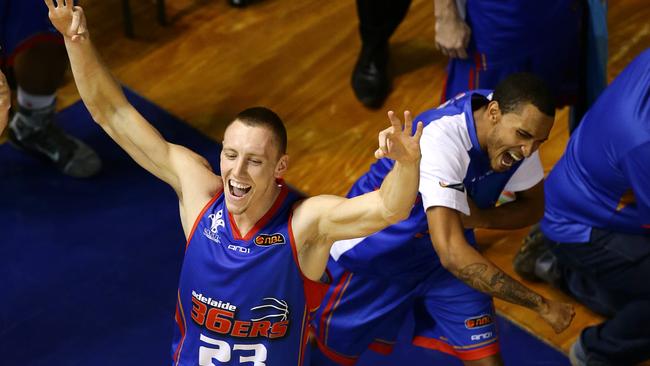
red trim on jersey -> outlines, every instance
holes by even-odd
[[[475,88],[479,88],[480,86],[480,70],[485,68],[482,67],[481,54],[477,52],[476,52],[474,56],[475,66]]]
[[[60,34],[56,33],[40,33],[28,38],[17,46],[13,51],[11,55],[7,59],[7,66],[13,66],[16,56],[22,52],[30,48],[34,47],[34,45],[41,43],[53,43],[63,45],[64,41]]]
[[[442,91],[440,99],[440,104],[442,104],[447,101],[446,95],[447,91],[447,86],[449,79],[449,75],[448,72],[443,82]]]
[[[309,311],[312,312],[319,307],[327,292],[329,285],[316,281],[312,280],[305,276],[299,264],[295,239],[292,227],[293,207],[288,219],[288,231],[291,248],[294,261],[303,280],[303,287],[305,294],[306,303]]]
[[[180,290],[178,290],[177,295],[177,306],[176,310],[175,319],[180,331],[181,335],[181,339],[178,344],[173,356],[173,359],[176,365],[177,366],[180,359],[180,353],[183,347],[186,333],[186,328],[187,328],[184,314],[182,309],[182,305],[180,297]],[[182,320],[182,325],[180,324]]]
[[[325,342],[325,330],[326,326],[325,322],[340,292],[347,280],[350,274],[349,272],[345,272],[337,285],[334,289],[332,295],[329,300],[326,306],[321,315],[320,324],[320,334],[317,336]]]
[[[197,218],[196,218],[193,226],[189,236],[188,237],[185,249],[186,251],[197,227],[203,216],[207,210],[220,196],[223,192],[223,188],[217,192],[213,198],[211,198],[201,211]]]
[[[475,69],[474,67],[470,67],[468,78],[468,88],[469,90],[473,90],[474,88],[474,73],[475,75],[474,69]]]
[[[326,357],[340,365],[347,366],[352,366],[356,364],[358,357],[345,356],[338,353],[330,349],[325,345],[315,336],[316,343],[319,349]]]
[[[242,237],[233,217],[230,212],[228,212],[231,229],[234,239],[241,240],[250,241],[254,235],[258,233],[262,228],[266,226],[273,217],[277,211],[281,206],[288,193],[288,188],[283,182],[279,182],[282,183],[281,190],[272,206],[257,222],[250,230],[246,235]]]
[[[377,353],[384,355],[389,355],[393,350],[393,344],[387,343],[383,341],[377,339],[371,343],[367,348]]]
[[[299,351],[298,366],[304,366],[305,353],[309,338],[309,333],[310,335],[309,328],[310,330],[309,323],[309,311],[307,306],[305,305],[302,319],[301,330],[301,342]]]
[[[475,348],[470,350],[465,350],[459,347],[455,347],[437,339],[420,336],[413,337],[413,344],[421,347],[440,351],[451,355],[466,361],[477,360],[485,358],[499,353],[499,344],[496,338],[486,341],[483,346],[479,344],[479,348]]]
[[[642,227],[648,229],[650,229],[650,224],[645,224],[647,225],[643,225]]]

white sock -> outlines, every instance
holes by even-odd
[[[28,93],[19,86],[17,92],[17,99],[19,106],[25,109],[31,110],[44,108],[53,104],[56,98],[56,94],[46,95],[36,95]]]

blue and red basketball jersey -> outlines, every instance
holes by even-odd
[[[197,220],[189,238],[179,284],[176,320],[178,324],[172,347],[173,365],[302,365],[309,358],[305,354],[311,303],[316,308],[320,300],[310,286],[320,286],[302,275],[298,265],[291,225],[292,206],[302,197],[284,186],[272,207],[248,234],[242,235],[226,207],[224,195],[220,193],[210,201]]]

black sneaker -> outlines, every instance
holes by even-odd
[[[67,134],[53,122],[54,112],[54,105],[40,109],[32,110],[20,109],[14,114],[9,123],[9,139],[15,146],[39,157],[50,161],[64,174],[77,178],[85,178],[97,174],[101,168],[101,161],[96,153],[81,141]]]
[[[388,74],[387,68],[389,56],[388,49],[388,45],[373,50],[365,49],[361,51],[352,74],[351,82],[355,95],[360,102],[369,108],[375,109],[380,108],[390,91],[390,80]]]
[[[536,261],[548,250],[544,244],[544,237],[538,223],[530,229],[529,233],[524,240],[520,249],[513,259],[513,266],[516,273],[526,280],[537,282],[542,281],[540,277],[536,275]]]

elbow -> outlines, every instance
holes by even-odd
[[[108,120],[108,115],[105,111],[105,110],[99,107],[98,105],[89,103],[85,103],[85,105],[88,111],[92,118],[97,124],[102,125],[106,124]]]
[[[442,255],[439,254],[440,262],[443,267],[451,273],[453,274],[457,273],[458,267],[457,261],[454,258],[454,256],[448,253],[446,253]]]
[[[408,219],[410,215],[410,210],[400,210],[402,211],[392,212],[385,215],[384,214],[384,219],[388,225],[392,225]]]
[[[454,250],[454,249],[449,240],[443,240],[436,242],[439,243],[444,243],[442,244],[434,244],[434,248],[439,258],[441,265],[446,269],[453,274],[456,274],[460,267],[460,261],[461,259],[458,253],[458,250]],[[435,241],[432,242],[435,243]]]

